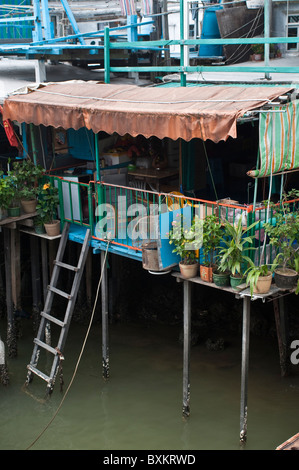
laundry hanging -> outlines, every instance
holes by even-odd
[[[273,108],[272,112],[265,112],[260,114],[259,133],[259,145],[260,153],[259,164],[260,168],[247,173],[249,176],[257,178],[280,174],[289,171],[299,169],[299,101],[295,100],[285,105]]]
[[[136,15],[136,11],[135,2],[134,0],[121,0],[121,6],[122,14],[125,16],[132,15]]]
[[[142,4],[141,6],[142,12],[144,16],[153,14],[153,0],[142,0]]]

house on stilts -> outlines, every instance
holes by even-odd
[[[189,375],[191,312],[191,283],[219,289],[216,285],[197,276],[187,281],[180,273],[178,267],[180,258],[169,242],[169,233],[177,216],[182,215],[192,222],[196,216],[203,221],[210,215],[215,214],[221,223],[241,224],[244,231],[255,223],[252,233],[256,249],[252,257],[252,263],[273,262],[270,244],[265,246],[264,223],[275,219],[272,212],[270,220],[264,200],[281,199],[283,191],[298,187],[299,156],[296,149],[298,105],[296,84],[286,80],[282,83],[271,81],[215,84],[203,81],[197,82],[194,74],[210,71],[212,66],[186,65],[185,47],[211,43],[210,39],[181,39],[173,40],[181,49],[181,64],[156,67],[157,72],[178,75],[178,80],[161,80],[154,86],[144,87],[110,82],[110,73],[129,71],[139,73],[145,70],[141,67],[109,67],[109,53],[114,48],[139,48],[147,46],[142,41],[115,43],[109,41],[109,28],[105,29],[105,83],[72,81],[42,84],[13,93],[4,100],[3,119],[14,122],[18,127],[24,155],[45,168],[44,182],[58,189],[59,201],[57,214],[61,229],[60,241],[49,286],[45,291],[40,327],[34,342],[34,350],[28,369],[28,384],[35,374],[47,381],[49,392],[53,389],[87,253],[101,254],[103,275],[102,279],[103,375],[109,377],[108,328],[107,253],[136,260],[150,273],[168,274],[184,284],[184,334],[183,413],[189,415],[190,380]],[[234,290],[229,286],[222,288],[243,301],[243,345],[242,354],[240,440],[246,440],[247,426],[247,390],[250,302],[252,298],[249,289]],[[5,219],[0,222],[4,230],[6,246],[16,243],[19,229],[32,239],[40,236],[45,247],[53,238],[34,233],[35,212],[15,220]],[[68,239],[82,246],[78,266],[69,266],[62,258]],[[265,68],[216,66],[212,71],[278,73],[277,67],[270,66],[269,60],[265,59]],[[61,269],[73,270],[75,274],[71,294],[57,288],[58,275]],[[53,352],[54,362],[49,376],[39,370],[38,361],[40,348]],[[54,294],[66,299],[65,317],[59,320],[50,314]],[[263,38],[253,38],[269,52],[269,44],[299,42],[299,38],[272,38],[265,34]],[[56,347],[47,343],[46,334],[49,323],[54,323],[62,330]],[[274,284],[267,297],[275,302],[277,315],[283,316],[283,305],[279,289]],[[252,38],[215,38],[212,42],[221,44],[252,44]],[[159,40],[154,47],[167,48],[172,41]],[[291,200],[295,215],[298,208],[298,200]],[[13,264],[6,252],[6,261],[11,271]],[[204,258],[200,248],[196,255],[199,262]],[[286,360],[286,350],[283,346],[279,354]],[[265,22],[269,14],[268,5],[265,1]],[[298,73],[297,68],[291,67],[286,72]],[[253,300],[266,299],[263,295],[256,295]],[[8,310],[12,305],[12,298],[9,293]],[[182,1],[181,15],[186,10]],[[155,70],[151,65],[146,71]]]

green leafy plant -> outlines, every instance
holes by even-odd
[[[228,222],[225,223],[225,235],[222,239],[224,246],[220,247],[219,254],[220,259],[219,268],[220,272],[230,271],[233,277],[240,276],[246,269],[251,260],[246,253],[250,250],[255,248],[245,246],[253,243],[254,236],[248,234],[250,231],[257,223],[256,221],[244,230],[242,224],[242,218],[240,217],[237,224],[233,225]]]
[[[265,233],[269,236],[270,244],[276,248],[276,256],[274,261],[274,265],[281,265],[283,269],[289,268],[296,269],[295,264],[299,263],[297,260],[299,256],[299,216],[297,210],[291,210],[291,208],[295,209],[289,201],[299,200],[299,191],[297,190],[294,189],[283,195],[280,204],[276,205],[271,203],[271,207],[273,215],[271,222],[264,223]]]
[[[255,44],[251,46],[251,48],[254,54],[263,54],[264,52],[264,45],[262,44]]]
[[[201,246],[202,241],[197,234],[198,223],[197,222],[197,215],[188,228],[186,225],[188,224],[184,224],[183,215],[178,213],[175,219],[172,223],[172,228],[169,233],[169,244],[174,244],[175,246],[172,252],[178,254],[181,258],[181,263],[188,265],[192,264],[196,262],[196,252]]]
[[[37,213],[37,217],[44,223],[53,223],[56,219],[56,215],[57,207],[59,203],[58,189],[49,183],[45,183],[44,185],[40,187],[38,197],[38,201],[36,209]]]
[[[9,186],[9,180],[5,177],[4,176],[3,172],[0,172],[0,208],[5,209],[7,209],[8,208],[10,203]]]
[[[266,264],[262,264],[258,266],[254,265],[254,264],[251,259],[249,262],[250,266],[245,272],[244,274],[246,277],[246,285],[247,283],[250,287],[250,291],[252,297],[253,294],[253,290],[255,286],[256,287],[258,280],[260,276],[267,276],[272,273],[272,269]]]
[[[2,207],[6,209],[11,207],[15,207],[19,206],[19,192],[18,188],[16,184],[16,181],[13,175],[8,175],[2,179],[1,188],[1,195]]]
[[[15,182],[17,187],[19,191],[20,198],[29,200],[36,198],[39,191],[38,187],[39,181],[43,174],[45,170],[39,165],[35,165],[31,159],[28,158],[14,162],[13,169],[9,173],[14,176]]]
[[[203,224],[202,247],[204,259],[204,264],[211,267],[211,266],[215,265],[219,248],[220,241],[222,237],[223,232],[219,218],[215,215],[209,215],[203,220]]]

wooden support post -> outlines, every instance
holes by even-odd
[[[50,240],[49,243],[49,248],[48,253],[49,259],[50,277],[52,276],[52,273],[54,265],[54,261],[56,257],[57,249],[57,240]]]
[[[49,280],[49,274],[48,255],[47,240],[43,238],[41,238],[41,248],[42,270],[42,280],[43,300],[43,304],[45,304],[48,290]],[[51,327],[50,322],[46,322],[45,329],[45,336],[46,344],[50,345],[51,343]]]
[[[250,296],[243,296],[243,318],[242,341],[242,354],[241,377],[241,386],[240,421],[240,442],[246,442],[247,436],[247,408],[248,386],[248,376],[249,354],[249,348],[250,326]]]
[[[3,227],[4,237],[4,248],[5,266],[6,288],[6,295],[7,317],[7,337],[8,357],[17,357],[17,346],[15,326],[14,317],[14,313],[12,295],[12,280],[11,257],[11,230],[7,228]]]
[[[188,281],[184,281],[184,287],[183,285],[184,293],[184,332],[184,337],[183,364],[183,416],[188,417],[190,414],[190,350],[190,344],[191,322],[191,282]]]
[[[10,233],[11,241],[11,267],[12,289],[12,295],[14,307],[15,311],[21,310],[21,280],[20,257],[20,233],[18,229],[11,229]]]
[[[46,64],[44,59],[37,59],[39,60],[35,60],[35,78],[36,83],[43,83],[47,81],[46,74]]]
[[[47,240],[43,238],[41,240],[41,248],[42,268],[42,274],[43,294],[43,301],[45,304],[47,292],[47,287],[49,283],[49,274],[48,259]]]
[[[107,263],[104,251],[101,251],[101,257],[102,279],[101,287],[102,305],[102,372],[104,380],[109,378],[109,356],[108,333],[108,280]]]
[[[31,269],[32,287],[33,309],[32,307],[33,315],[33,323],[34,331],[38,331],[40,309],[41,307],[41,284],[39,254],[39,239],[29,235],[30,239],[31,257]]]
[[[289,375],[290,369],[290,364],[288,352],[289,343],[288,334],[287,317],[285,314],[284,304],[284,300],[281,296],[279,299],[274,299],[273,302],[274,312],[276,327],[278,343],[279,351],[280,362],[281,374],[282,377]]]

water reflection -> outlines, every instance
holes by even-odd
[[[214,449],[226,449],[239,450],[240,373],[241,345],[240,333],[225,336],[227,347],[222,351],[209,351],[204,343],[194,346],[191,351],[191,414],[189,419],[182,419],[182,346],[178,339],[181,329],[177,326],[133,324],[119,325],[110,325],[110,380],[105,382],[101,376],[101,332],[100,325],[93,326],[75,379],[59,413],[43,435],[34,444],[33,449],[136,450],[171,449],[175,450]],[[297,411],[299,392],[299,374],[295,367],[292,377],[280,378],[279,359],[276,340],[251,337],[248,400],[248,438],[245,449],[273,449],[298,431]],[[23,334],[19,341],[18,357],[7,361],[11,384],[7,387],[0,386],[0,449],[15,450],[26,449],[46,427],[58,408],[62,397],[57,383],[50,399],[44,403],[36,400],[22,391],[26,376],[26,366],[31,356],[33,340],[30,321],[23,323]],[[73,373],[87,328],[74,323],[71,327],[66,349],[63,370],[65,392]],[[35,377],[29,391],[43,399],[46,383]],[[6,325],[1,322],[1,332]]]

